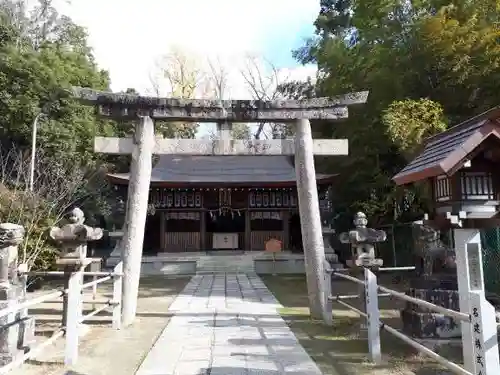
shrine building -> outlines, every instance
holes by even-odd
[[[144,244],[144,255],[159,255],[163,253],[195,252],[225,250],[263,251],[267,240],[274,239],[281,241],[283,250],[302,251],[295,168],[293,162],[293,157],[280,155],[264,156],[191,156],[161,155],[152,172]],[[117,189],[125,202],[129,178],[129,174],[108,174],[110,181]],[[325,194],[335,175],[316,174],[317,183],[320,196]]]

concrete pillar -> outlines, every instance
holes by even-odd
[[[325,286],[323,271],[323,264],[325,257],[321,223],[314,161],[312,132],[309,120],[302,119],[296,122],[295,155],[295,167],[297,182],[298,199],[306,272],[311,317],[318,319],[322,319],[326,308],[324,296]]]
[[[152,168],[152,158],[155,142],[153,119],[147,116],[142,118],[136,125],[134,137],[134,147],[132,155],[124,231],[122,242],[123,274],[122,323],[125,327],[133,323],[136,315],[139,284],[140,278],[143,244],[150,184]]]

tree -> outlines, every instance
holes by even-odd
[[[400,149],[402,153],[408,155],[408,163],[416,150],[423,143],[425,139],[435,134],[446,130],[447,125],[441,105],[428,99],[421,99],[419,100],[413,100],[393,101],[383,113],[382,120],[387,129],[390,140]]]
[[[233,123],[232,126],[232,138],[235,139],[239,139],[243,140],[247,139],[251,139],[252,136],[250,128],[247,123]]]
[[[166,96],[178,98],[185,98],[206,97],[209,90],[209,85],[207,77],[207,73],[198,61],[196,56],[177,46],[175,46],[157,62],[157,71],[149,77],[156,96]],[[156,122],[157,132],[162,133],[164,137],[194,138],[198,127],[198,123],[166,122]]]
[[[30,175],[30,158],[26,158],[21,150],[14,147],[7,148],[0,148],[0,214],[3,222],[11,222],[23,225],[25,232],[24,241],[20,249],[19,260],[27,264],[29,268],[46,268],[50,266],[57,252],[48,239],[47,232],[53,225],[58,225],[66,211],[76,205],[84,208],[86,202],[101,198],[106,185],[97,171],[75,168],[71,161],[63,159],[55,160],[39,149],[36,154],[35,165],[38,172],[33,191],[28,190]]]
[[[238,139],[243,140],[252,138],[251,130],[248,124],[246,123],[232,123],[231,136],[232,139]],[[217,133],[213,130],[210,130],[208,135],[209,139],[214,140],[218,139],[219,137]]]
[[[66,17],[58,15],[50,1],[42,1],[29,12],[24,1],[0,0],[0,165],[0,213],[2,219],[23,225],[26,231],[26,239],[22,250],[24,259],[32,266],[45,267],[50,263],[50,245],[46,243],[46,229],[57,222],[71,205],[76,204],[86,209],[88,216],[97,211],[105,215],[108,207],[106,197],[109,192],[100,165],[104,160],[103,156],[93,153],[93,139],[96,134],[115,135],[121,130],[115,122],[96,119],[92,109],[86,107],[71,98],[67,89],[74,85],[104,90],[109,89],[109,74],[97,68],[90,49],[87,45],[85,31]],[[32,127],[36,117],[38,121],[37,145],[34,192],[28,192],[28,186]]]
[[[98,70],[83,40],[77,39],[78,45],[71,44],[76,41],[68,33],[69,28],[77,34],[85,35],[82,29],[65,19],[59,19],[55,13],[44,13],[36,17],[37,24],[64,23],[65,27],[61,29],[61,34],[57,34],[57,28],[51,28],[51,32],[46,31],[33,34],[32,28],[33,23],[27,15],[21,13],[23,2],[14,2],[4,1],[0,6],[3,22],[4,35],[8,35],[0,46],[0,123],[0,133],[3,144],[14,143],[23,149],[31,146],[31,130],[34,119],[43,111],[45,117],[40,123],[38,135],[39,143],[44,145],[47,151],[55,157],[69,158],[79,163],[93,162],[96,158],[93,152],[92,138],[96,132],[111,132],[114,126],[108,122],[97,121],[92,111],[71,99],[65,89],[73,85],[92,87],[98,89],[109,89],[109,77],[107,72]],[[45,35],[48,39],[41,41],[41,36]],[[14,18],[12,8],[17,9]]]
[[[315,85],[309,76],[305,81],[300,81],[296,80],[282,83],[279,85],[277,89],[283,97],[290,99],[297,100],[309,99],[314,97],[316,95],[315,90]]]
[[[205,96],[215,99],[221,100],[228,99],[228,77],[229,71],[222,63],[219,58],[213,59],[207,58],[208,72],[206,78],[206,87],[209,89],[205,92]],[[232,123],[231,135],[232,139],[251,139],[251,131],[249,125],[246,123]],[[218,134],[212,130],[209,133],[209,138],[213,140],[218,138]]]
[[[351,109],[346,123],[333,126],[327,122],[319,121],[318,130],[325,136],[350,139],[350,155],[345,158],[335,158],[334,163],[323,163],[328,169],[342,174],[342,183],[337,188],[337,208],[346,214],[343,223],[347,227],[355,210],[364,210],[372,219],[372,225],[394,219],[394,211],[399,213],[399,220],[409,220],[413,211],[425,211],[426,196],[421,193],[415,194],[411,204],[403,203],[407,195],[395,187],[391,179],[405,164],[415,148],[424,137],[440,131],[448,124],[455,124],[498,104],[500,95],[494,85],[500,78],[499,14],[492,2],[481,0],[473,3],[466,1],[452,2],[432,1],[410,2],[399,0],[377,3],[367,0],[322,0],[320,13],[315,23],[317,30],[316,37],[310,39],[304,47],[294,53],[303,62],[317,62],[319,71],[315,92],[319,96],[330,96],[351,91],[371,90],[367,105]]]
[[[205,95],[217,99],[221,100],[225,99],[227,95],[228,81],[228,71],[226,67],[222,64],[219,58],[215,61],[209,58],[207,60],[207,64],[209,68],[209,72],[206,78],[206,88],[209,89],[205,91]]]
[[[269,100],[275,100],[282,97],[282,92],[280,88],[289,78],[270,61],[264,58],[259,58],[255,56],[248,55],[245,60],[245,66],[241,70],[241,74],[251,93],[253,99],[266,101]],[[282,138],[288,134],[289,129],[279,123],[260,123],[254,138],[259,139],[262,133],[267,138]]]

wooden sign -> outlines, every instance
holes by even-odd
[[[268,252],[280,252],[282,249],[282,243],[280,240],[274,239],[269,239],[265,244],[265,251]]]

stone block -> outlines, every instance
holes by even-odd
[[[403,332],[412,337],[421,338],[445,339],[461,337],[461,327],[455,320],[442,314],[426,312],[419,312],[405,309],[401,313],[401,318],[403,322]]]
[[[161,267],[161,274],[170,274],[187,275],[196,274],[197,262],[195,261],[182,261],[178,262],[164,262]]]
[[[459,304],[459,294],[457,290],[424,289],[410,288],[407,293],[410,296],[419,299],[427,301],[439,306],[457,311],[460,311]],[[427,309],[418,305],[411,303],[407,303],[407,309],[415,311],[426,311]]]
[[[366,267],[370,268],[381,267],[383,266],[383,259],[365,257],[361,257],[357,259],[348,259],[346,262],[347,266],[351,268],[360,267]]]
[[[272,259],[255,259],[254,262],[255,272],[258,274],[305,274],[305,264],[304,259],[277,259],[273,261]]]
[[[444,316],[443,314],[435,313],[419,305],[411,303],[406,303],[405,309],[400,313],[403,321],[403,331],[410,336],[418,338],[437,339],[446,339],[461,337],[461,328],[459,323],[450,317]],[[415,298],[427,301],[439,306],[457,311],[460,311],[458,287],[456,275],[448,274],[436,274],[429,277],[411,279],[410,286],[406,294]]]
[[[414,278],[410,280],[410,288],[423,289],[449,290],[458,290],[458,282],[456,274],[436,274],[426,277],[420,277]]]
[[[166,275],[191,275],[196,274],[197,264],[196,260],[176,261],[171,261],[163,259],[156,259],[158,260],[143,261],[141,267],[141,275],[145,276]]]

